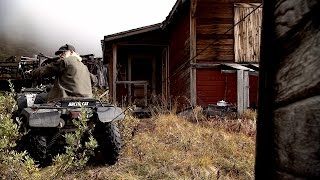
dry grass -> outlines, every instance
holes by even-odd
[[[249,133],[247,130],[251,123],[249,119],[237,120],[222,120],[212,119],[205,121],[191,122],[172,114],[163,115],[159,114],[151,119],[138,120],[128,116],[121,124],[121,130],[124,136],[124,147],[122,157],[116,165],[109,167],[87,167],[85,171],[68,174],[67,179],[253,179],[254,156],[255,144],[254,133]],[[231,127],[236,126],[236,128]]]
[[[135,119],[129,113],[124,120],[119,122],[119,126],[124,141],[121,158],[117,164],[113,166],[104,166],[96,167],[88,166],[83,170],[69,172],[61,177],[55,179],[145,179],[249,179],[253,179],[254,160],[255,148],[255,133],[256,113],[253,111],[248,111],[239,118],[232,117],[220,117],[206,118],[201,107],[196,107],[192,109],[191,116],[187,119],[176,115],[167,109],[168,105],[164,105],[153,111],[153,116],[149,119]],[[53,173],[57,173],[57,168],[53,166],[39,170],[32,174],[33,179],[48,179]],[[4,104],[10,104],[12,100],[3,97],[0,106],[0,111],[5,114],[12,111]],[[101,91],[102,97],[109,97]],[[21,179],[30,179],[21,176]]]

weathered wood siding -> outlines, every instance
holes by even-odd
[[[210,61],[221,62],[235,62],[234,45],[234,32],[233,27],[234,23],[234,3],[261,3],[261,0],[245,0],[241,1],[237,0],[200,0],[197,4],[197,53],[208,47],[205,51],[203,51],[197,59],[198,62],[206,62]],[[229,31],[227,30],[232,29]]]
[[[275,0],[264,1],[264,7],[261,57],[260,68],[260,81],[259,104],[257,130],[257,148],[255,176],[256,179],[320,179],[320,95],[320,23],[319,19],[320,15],[320,1],[316,0],[283,0],[281,1]]]
[[[235,61],[238,62],[259,62],[260,56],[260,39],[261,33],[262,11],[262,7],[258,8],[259,4],[253,4],[236,3],[234,9],[234,23],[240,22],[243,18],[244,20],[236,26],[235,25],[234,31],[234,35],[235,43],[234,41]],[[251,14],[248,16],[246,15]]]
[[[209,104],[215,104],[217,101],[224,100],[230,103],[236,104],[237,100],[237,74],[235,73],[224,73],[220,71],[222,70],[204,69],[197,69],[197,104],[198,104],[205,107]]]
[[[178,96],[182,97],[180,103],[188,102],[190,98],[190,63],[188,62],[190,58],[190,27],[190,21],[189,15],[184,15],[179,17],[179,20],[175,21],[177,22],[170,31],[169,56],[169,65],[170,95],[173,97],[178,97]]]

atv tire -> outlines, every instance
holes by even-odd
[[[50,156],[48,156],[48,149],[47,145],[48,137],[44,135],[38,134],[33,132],[29,132],[28,137],[29,144],[27,146],[27,150],[32,158],[37,162],[39,163],[40,167],[44,167],[49,165],[50,164],[52,160]]]
[[[97,141],[98,142],[98,146],[95,150],[95,154],[93,158],[95,164],[107,164],[111,165],[115,164],[118,160],[120,154],[121,146],[121,139],[118,127],[117,126],[116,122],[112,122],[106,123],[99,122],[95,127],[94,133],[94,137]]]

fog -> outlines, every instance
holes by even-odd
[[[169,13],[176,0],[80,0],[0,0],[0,40],[14,42],[22,42],[28,45],[36,47],[52,56],[57,48],[64,44],[68,43],[74,45],[78,53],[83,54],[89,54],[93,53],[97,56],[102,56],[101,44],[100,42],[106,34],[107,35],[144,26],[162,22]]]

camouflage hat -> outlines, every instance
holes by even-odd
[[[66,45],[61,46],[58,51],[55,52],[55,55],[58,55],[68,50],[70,50],[75,51],[75,50],[74,46],[73,46],[69,44],[64,44]]]

